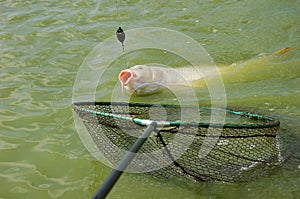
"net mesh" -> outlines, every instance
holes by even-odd
[[[223,125],[214,125],[209,123],[211,109],[207,107],[198,107],[201,115],[201,123],[182,123],[180,113],[184,110],[193,113],[194,107],[183,107],[168,105],[161,105],[157,106],[148,104],[99,102],[88,102],[84,103],[74,103],[73,108],[83,122],[90,135],[97,146],[102,153],[113,165],[117,165],[125,154],[147,127],[147,125],[137,124],[132,121],[136,119],[147,120],[154,118],[153,114],[161,115],[162,106],[167,116],[167,120],[173,124],[167,126],[158,128],[147,140],[129,166],[129,170],[140,172],[146,171],[151,174],[156,176],[169,178],[178,176],[198,181],[217,180],[232,182],[239,182],[248,181],[265,175],[273,169],[281,161],[280,152],[280,143],[276,133],[279,127],[279,121],[266,117],[255,114],[218,109],[219,112],[226,111],[226,123]],[[189,139],[189,146],[184,150],[180,150],[186,142],[184,141]],[[181,139],[175,139],[179,134]]]

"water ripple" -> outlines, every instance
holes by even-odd
[[[91,158],[81,142],[73,125],[71,106],[72,100],[72,89],[78,68],[88,54],[98,43],[115,34],[115,30],[120,24],[126,29],[149,26],[164,27],[180,31],[187,34],[205,46],[217,63],[228,64],[251,58],[260,53],[268,53],[290,45],[293,50],[281,58],[277,57],[272,60],[276,65],[270,68],[272,72],[267,71],[264,64],[244,74],[244,78],[255,82],[239,81],[229,78],[227,82],[236,81],[227,85],[229,102],[233,106],[245,105],[262,109],[269,109],[281,119],[283,126],[293,129],[299,134],[299,47],[299,5],[290,1],[272,2],[254,1],[212,1],[208,0],[199,2],[189,0],[185,1],[120,1],[118,18],[114,1],[56,1],[15,1],[5,0],[0,2],[0,113],[0,151],[0,170],[1,198],[88,198],[109,173],[109,169],[94,161],[97,166],[93,168]],[[136,176],[127,175],[112,196],[127,198],[148,198],[150,193],[156,193],[155,198],[170,197],[229,197],[249,194],[255,198],[259,192],[260,196],[277,196],[292,195],[297,188],[299,153],[295,153],[295,160],[283,171],[287,176],[278,175],[247,184],[229,185],[225,183],[210,183],[203,188],[202,184],[184,183],[172,181],[151,180],[142,175],[136,184]],[[108,98],[114,83],[111,77],[108,77],[98,89],[100,97]],[[140,62],[147,58],[138,56]],[[151,103],[157,99],[147,99]],[[270,186],[264,186],[268,182]],[[110,75],[115,75],[115,71]]]

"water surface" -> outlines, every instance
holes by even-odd
[[[110,198],[295,198],[299,198],[300,188],[300,164],[299,143],[300,129],[299,120],[300,74],[299,70],[300,58],[300,1],[233,1],[226,0],[184,1],[141,1],[135,0],[119,1],[119,16],[114,1],[87,1],[81,0],[69,2],[61,1],[13,1],[5,0],[0,2],[0,80],[1,84],[0,91],[1,128],[0,143],[0,198],[89,198],[112,170],[94,159],[83,145],[75,129],[71,107],[73,86],[78,70],[88,54],[101,42],[114,34],[120,24],[124,30],[146,27],[161,27],[175,30],[184,33],[204,46],[219,67],[240,65],[248,59],[255,60],[249,63],[248,71],[243,71],[241,76],[228,76],[224,79],[228,106],[233,107],[243,107],[268,113],[281,121],[281,128],[287,129],[295,135],[296,149],[285,163],[270,175],[249,183],[229,183],[219,182],[197,183],[188,181],[159,179],[144,175],[124,174],[110,193]],[[116,80],[116,75],[111,72],[110,81],[102,90],[99,85],[99,100],[107,99]],[[256,60],[265,54],[269,54],[284,47],[291,47],[290,51],[285,54],[268,59],[267,62]],[[136,98],[137,101],[160,102],[164,93],[151,98]],[[137,52],[132,57],[133,62],[147,60],[145,53]],[[208,104],[209,98],[205,90],[196,94],[203,100],[199,103]],[[157,56],[157,62],[164,62],[166,58]]]

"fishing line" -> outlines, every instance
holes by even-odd
[[[120,27],[120,21],[119,8],[119,0],[116,0],[115,3],[115,4],[117,11],[117,16],[119,25]]]
[[[123,52],[125,52],[124,45],[125,37],[125,33],[121,27],[120,22],[119,6],[117,5],[119,5],[119,1],[117,0],[115,2],[117,11],[117,15],[119,26],[119,27],[116,32],[117,39],[118,39],[122,46]]]

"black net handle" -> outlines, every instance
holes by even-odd
[[[93,199],[104,199],[113,187],[119,178],[126,169],[138,151],[145,142],[152,132],[157,128],[157,124],[153,121],[146,129],[144,132],[136,141],[131,147],[128,152],[123,158],[120,162],[118,166],[112,171],[110,175],[106,180],[96,192],[92,198]]]

